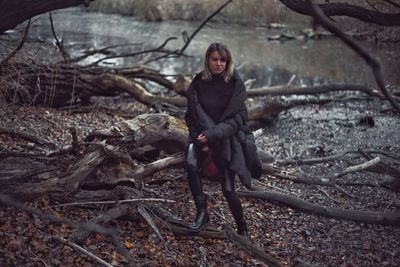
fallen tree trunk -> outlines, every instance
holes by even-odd
[[[59,107],[78,102],[85,104],[89,103],[91,96],[115,96],[122,93],[126,93],[132,96],[136,100],[149,106],[153,106],[163,103],[182,108],[186,107],[186,98],[181,95],[171,96],[155,95],[150,93],[139,83],[134,79],[144,79],[155,82],[169,90],[175,90],[180,94],[184,94],[184,89],[188,84],[188,80],[180,78],[174,84],[156,71],[140,67],[135,67],[127,69],[110,69],[98,67],[83,67],[65,64],[51,65],[44,65],[36,63],[29,64],[25,63],[5,63],[0,66],[0,88],[6,102],[18,102],[44,106]],[[338,100],[343,101],[343,98],[326,97],[299,99],[283,99],[278,96],[289,95],[309,95],[348,90],[355,90],[364,92],[371,96],[382,98],[382,94],[378,91],[370,89],[360,85],[345,84],[337,85],[331,85],[300,88],[288,86],[280,86],[267,88],[249,89],[247,94],[258,98],[250,98],[247,102],[249,120],[257,121],[272,120],[283,110],[287,110],[295,106],[309,104],[323,104]],[[19,81],[17,83],[9,81]]]
[[[182,155],[174,157],[169,157],[144,165],[138,165],[133,162],[129,155],[115,152],[115,147],[102,147],[97,145],[87,150],[77,159],[68,158],[63,160],[59,159],[48,162],[43,162],[43,158],[40,160],[28,159],[22,160],[21,158],[7,157],[0,162],[0,167],[3,171],[0,174],[0,192],[9,195],[17,197],[22,201],[32,201],[40,197],[46,195],[53,200],[63,202],[69,202],[75,199],[75,195],[85,189],[112,189],[122,182],[124,183],[128,182],[134,187],[139,187],[142,179],[154,173],[172,165],[181,164],[184,160]],[[92,199],[97,199],[94,194]]]
[[[33,1],[25,0],[15,0],[11,1],[5,0],[0,0],[0,34],[7,30],[12,29],[24,21],[37,15],[48,12],[54,10],[66,8],[80,5],[84,4],[86,6],[91,2],[88,0],[52,0],[54,1],[38,0]]]
[[[363,85],[357,84],[330,84],[328,85],[313,86],[303,87],[295,87],[291,85],[281,85],[277,86],[260,88],[248,89],[248,95],[251,96],[279,95],[311,95],[327,93],[331,92],[348,91],[357,91],[365,93],[371,96],[382,98],[386,97],[378,90],[373,90]]]
[[[333,207],[322,206],[281,193],[269,191],[238,191],[238,195],[241,197],[245,197],[261,199],[279,203],[301,211],[332,218],[352,220],[356,222],[389,225],[400,225],[400,212],[396,212],[390,213],[369,211],[351,210]]]
[[[186,99],[179,97],[174,98],[170,97],[165,100],[161,97],[147,93],[144,88],[131,79],[146,79],[157,83],[170,89],[173,89],[175,85],[157,72],[152,70],[141,67],[134,67],[122,70],[88,66],[84,67],[70,64],[64,64],[46,65],[33,62],[32,64],[17,62],[19,63],[4,63],[0,65],[0,78],[1,92],[7,102],[27,103],[37,105],[56,107],[64,106],[77,101],[88,103],[91,97],[96,96],[114,96],[125,92],[136,98],[137,100],[150,105],[158,101],[172,102],[173,105],[186,106]]]

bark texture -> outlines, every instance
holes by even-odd
[[[66,8],[81,5],[83,4],[88,5],[89,1],[87,0],[54,0],[50,1],[42,0],[37,0],[33,1],[29,0],[15,0],[11,1],[7,0],[0,0],[0,34],[7,30],[15,28],[18,25],[28,19],[40,14],[48,12],[54,10]]]

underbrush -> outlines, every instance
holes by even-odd
[[[218,0],[193,1],[179,0],[138,0],[136,1],[122,0],[109,1],[105,0],[99,0],[92,3],[89,10],[107,13],[115,13],[123,15],[134,16],[138,18],[153,21],[178,20],[202,20],[208,16],[226,1]],[[243,0],[241,1],[234,1],[229,5],[220,13],[219,20],[224,21],[228,21],[234,23],[266,23],[278,21],[282,19],[284,6],[277,0],[268,1],[258,0]]]

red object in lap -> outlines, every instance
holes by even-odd
[[[212,162],[214,161],[210,161],[204,170],[203,169],[203,174],[207,177],[215,177],[217,175],[218,171],[218,170],[214,163]]]
[[[203,152],[207,154],[207,155],[203,162],[202,171],[203,175],[210,178],[213,177],[214,177],[218,174],[218,170],[216,166],[212,160],[212,151],[208,146],[207,148],[202,150]]]

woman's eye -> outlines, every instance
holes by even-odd
[[[226,61],[225,59],[214,58],[210,59],[215,62],[219,60],[219,61],[223,62],[227,62]]]

